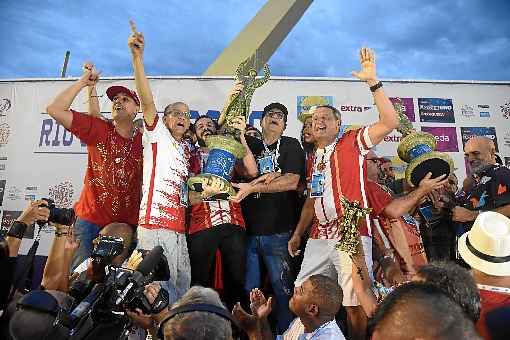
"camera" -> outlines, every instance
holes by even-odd
[[[50,213],[48,221],[37,221],[38,224],[41,225],[45,224],[47,222],[51,222],[59,224],[68,226],[73,224],[75,220],[75,211],[71,208],[56,208],[54,200],[47,198],[43,198],[41,199],[47,201],[48,205],[44,204],[39,205],[39,207],[45,207],[49,209]]]
[[[123,252],[124,248],[124,243],[122,238],[113,236],[101,236],[95,246],[91,255],[93,261],[103,263],[106,265],[111,264],[112,260]]]

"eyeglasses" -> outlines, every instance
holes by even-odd
[[[190,113],[191,112],[187,111],[182,112],[177,110],[172,110],[164,113],[166,115],[171,115],[175,117],[181,117],[190,118]]]
[[[283,120],[285,116],[283,112],[279,111],[269,111],[267,114],[269,117],[281,120]]]

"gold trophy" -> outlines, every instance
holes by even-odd
[[[448,176],[453,170],[453,162],[449,155],[441,152],[435,151],[436,145],[436,139],[432,134],[424,132],[419,132],[414,129],[412,124],[408,118],[403,112],[403,106],[401,100],[399,99],[393,104],[400,117],[400,125],[396,130],[401,133],[403,137],[400,142],[397,150],[399,158],[408,164],[405,173],[405,178],[410,185],[417,187],[422,179],[431,171],[433,178],[446,174]]]
[[[205,141],[206,145],[209,149],[209,155],[202,174],[190,178],[187,183],[191,190],[199,192],[203,191],[202,183],[209,181],[211,177],[219,178],[223,184],[223,188],[226,188],[226,192],[216,195],[211,199],[225,199],[236,194],[230,182],[236,160],[245,157],[245,148],[239,141],[240,131],[232,126],[233,120],[238,117],[243,117],[245,121],[248,119],[251,100],[256,89],[265,84],[270,79],[270,70],[266,63],[263,68],[264,77],[257,77],[258,73],[256,67],[256,58],[252,66],[248,65],[251,58],[248,58],[239,65],[235,73],[235,80],[240,82],[244,85],[243,90],[232,99],[229,104],[222,113],[218,122],[221,127],[220,134],[208,136]]]

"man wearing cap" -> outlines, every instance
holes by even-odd
[[[138,248],[148,250],[161,244],[168,261],[170,280],[161,284],[169,293],[170,303],[176,302],[190,287],[191,271],[185,232],[185,211],[188,201],[188,195],[187,184],[189,157],[184,146],[183,138],[190,125],[189,106],[181,101],[168,105],[165,109],[162,117],[158,116],[149,82],[145,73],[143,62],[144,38],[141,33],[133,32],[128,41],[128,45],[131,51],[136,86],[140,95],[145,127],[143,137],[143,184],[138,233]]]
[[[334,107],[327,105],[318,106],[313,113],[312,126],[316,149],[309,197],[301,214],[300,220],[289,244],[291,255],[296,256],[296,248],[290,246],[298,243],[315,216],[319,223],[315,224],[306,246],[303,263],[295,285],[299,286],[311,275],[321,273],[331,273],[332,267],[344,293],[343,304],[347,310],[350,339],[364,339],[366,326],[366,315],[370,315],[375,307],[375,298],[370,288],[372,257],[371,230],[366,223],[360,223],[358,229],[363,247],[354,257],[345,252],[336,250],[336,246],[343,234],[341,223],[345,208],[340,199],[342,197],[351,202],[358,201],[362,207],[368,207],[366,192],[366,170],[365,157],[371,148],[382,141],[384,137],[399,125],[399,118],[391,102],[382,89],[382,83],[377,80],[374,51],[363,47],[360,52],[360,62],[363,69],[359,72],[353,72],[354,76],[367,83],[373,96],[379,115],[379,120],[371,126],[349,131],[339,137],[341,121],[340,112]]]
[[[486,317],[488,313],[501,307],[510,307],[510,219],[499,213],[495,212],[483,212],[478,215],[470,231],[462,235],[458,241],[458,250],[462,258],[472,269],[472,274],[478,287],[481,299],[481,309],[480,318],[476,325],[477,330],[486,339],[490,339],[489,330],[486,324]]]
[[[133,120],[139,109],[140,102],[135,92],[123,86],[113,86],[107,89],[106,93],[112,102],[112,122],[84,113],[71,110],[70,107],[78,93],[85,87],[95,84],[98,80],[98,76],[93,69],[86,68],[83,75],[80,79],[60,93],[46,109],[49,115],[71,132],[87,145],[88,161],[83,187],[79,200],[74,207],[77,219],[74,225],[74,233],[80,242],[80,246],[73,259],[72,268],[74,268],[90,256],[92,249],[92,242],[98,235],[102,227],[113,222],[127,223],[133,226],[138,224],[138,209],[140,202],[142,167],[142,150],[141,135],[134,126]]]
[[[285,331],[293,318],[289,310],[288,303],[292,293],[293,274],[291,268],[291,263],[287,248],[291,230],[295,227],[299,211],[298,197],[296,190],[300,181],[304,176],[304,156],[303,151],[297,139],[282,135],[287,123],[287,109],[282,103],[271,103],[264,108],[261,123],[263,138],[263,150],[253,150],[258,164],[259,171],[262,176],[250,183],[232,184],[240,189],[233,200],[238,202],[242,201],[242,209],[247,227],[248,236],[246,280],[245,290],[247,293],[261,285],[260,269],[260,259],[262,258],[267,268],[272,287],[276,296],[277,327],[280,332]]]

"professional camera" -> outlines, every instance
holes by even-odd
[[[62,318],[60,324],[69,329],[70,339],[86,339],[93,338],[92,334],[97,334],[97,329],[106,324],[117,324],[122,329],[127,329],[130,323],[125,314],[126,310],[134,310],[139,309],[146,314],[153,314],[158,313],[168,306],[169,300],[168,291],[161,289],[154,303],[150,304],[144,294],[145,286],[155,280],[160,281],[167,281],[170,277],[166,258],[163,254],[162,246],[158,246],[149,252],[134,271],[125,268],[108,265],[106,269],[107,275],[104,282],[95,284],[90,292],[71,312],[68,318]],[[97,258],[113,258],[119,250],[117,238],[103,237],[94,250]]]
[[[41,198],[49,203],[47,204],[42,204],[38,206],[49,208],[50,214],[47,222],[53,222],[59,224],[68,226],[73,224],[75,220],[75,211],[71,208],[56,208],[54,200],[47,198]],[[37,221],[37,223],[41,225],[46,223],[46,221]]]

